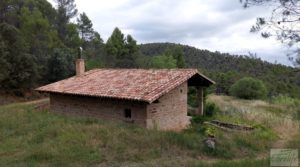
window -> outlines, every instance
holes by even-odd
[[[126,109],[125,108],[124,113],[125,118],[131,118],[131,109]]]
[[[180,89],[180,93],[184,92],[182,91],[184,90]]]
[[[152,103],[159,103],[159,100],[156,100]]]

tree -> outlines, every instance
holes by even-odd
[[[84,51],[87,57],[94,57],[99,56],[97,57],[103,59],[104,54],[105,56],[104,48],[103,39],[101,38],[99,33],[98,32],[94,32],[91,41],[84,42],[83,46],[84,46],[85,51]]]
[[[289,58],[294,62],[296,66],[300,65],[300,32],[299,28],[300,20],[300,0],[241,0],[245,8],[257,5],[261,5],[274,6],[271,15],[271,17],[267,18],[261,17],[257,18],[256,25],[253,26],[250,31],[253,32],[261,32],[261,37],[267,38],[271,36],[275,36],[278,40],[292,48],[293,50],[289,55],[288,53]]]
[[[172,55],[169,55],[164,54],[156,56],[155,56],[152,58],[151,65],[152,68],[166,68],[170,69],[171,68],[175,68],[177,67],[176,62],[176,61]]]
[[[65,39],[64,43],[66,47],[74,50],[78,49],[80,46],[81,42],[77,29],[77,25],[73,23],[69,23],[68,25],[67,23],[66,29],[67,27],[66,31],[67,30],[65,35]]]
[[[87,57],[95,57],[98,51],[99,51],[100,53],[103,48],[103,41],[101,38],[99,33],[93,30],[93,25],[91,21],[85,13],[83,12],[79,17],[77,20],[77,24],[79,33],[81,38],[81,45],[83,49],[84,53]]]
[[[78,30],[79,30],[82,41],[88,41],[92,40],[92,38],[95,34],[94,35],[93,25],[91,21],[85,13],[84,11],[81,15],[80,13],[79,19],[78,17],[77,22]]]
[[[216,93],[218,94],[222,94],[229,95],[229,90],[232,85],[240,78],[239,73],[232,71],[228,71],[230,72],[218,72],[215,74],[214,81],[216,82],[215,87],[216,85]]]
[[[119,58],[125,51],[126,53],[125,43],[124,34],[118,29],[120,28],[115,28],[112,34],[108,39],[106,43],[106,49],[107,53],[111,55],[115,55]]]
[[[6,79],[9,77],[9,72],[8,70],[11,65],[10,64],[8,61],[9,52],[8,51],[8,47],[5,43],[4,39],[3,38],[1,33],[0,38],[0,72],[1,70],[0,75],[0,83],[1,83]],[[0,86],[0,89],[2,86],[4,85]]]
[[[48,55],[51,50],[55,47],[59,45],[59,43],[56,32],[53,30],[48,21],[37,8],[34,8],[30,11],[28,7],[23,7],[20,14],[21,21],[20,22],[20,34],[23,39],[28,43],[29,43],[28,48],[28,53],[32,55],[37,62],[38,70],[39,74],[39,78],[43,77],[46,75],[45,71],[46,71]]]
[[[176,67],[179,68],[184,68],[185,66],[184,54],[183,50],[181,46],[176,46],[176,45],[174,46],[170,46],[165,49],[163,53],[163,54],[171,56],[176,60]]]
[[[103,40],[98,32],[94,31],[94,33],[92,41],[94,44],[95,45],[99,45],[103,44]]]
[[[74,55],[76,55],[71,51],[67,49],[63,49],[57,48],[55,49],[54,49],[53,53],[50,58],[48,62],[48,81],[50,82],[54,82],[59,80],[64,79],[70,76],[74,75],[75,71],[75,67],[74,65],[75,59]]]
[[[32,55],[28,54],[28,50],[27,46],[22,38],[20,38],[20,33],[17,28],[11,25],[4,23],[0,23],[0,37],[1,41],[0,45],[1,59],[0,63],[1,67],[1,71],[2,70],[7,72],[2,73],[0,80],[0,87],[6,89],[18,90],[31,88],[35,82],[38,74],[37,73],[36,61]]]
[[[136,57],[138,53],[138,47],[136,43],[136,42],[131,35],[127,35],[126,39],[124,35],[119,29],[120,28],[115,28],[112,34],[107,41],[105,46],[107,54],[106,61],[107,65],[109,66],[123,68],[129,68],[136,67],[137,65],[136,61]]]
[[[250,77],[246,77],[239,80],[233,85],[231,86],[230,90],[230,94],[239,98],[246,99],[261,99],[265,98],[267,94],[267,90],[263,82],[259,80]]]
[[[128,54],[135,54],[138,50],[139,49],[137,45],[137,41],[130,35],[127,35],[126,40],[125,48],[126,47],[128,51]]]
[[[68,24],[70,21],[70,19],[76,16],[78,11],[76,8],[76,6],[74,0],[56,0],[57,6],[57,28],[58,34],[60,38],[63,42],[66,42],[66,35],[68,32]]]
[[[173,57],[176,59],[176,63],[178,68],[184,68],[185,66],[184,54],[182,48],[179,46],[175,46],[174,50],[172,52]]]

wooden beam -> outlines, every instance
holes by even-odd
[[[203,87],[198,86],[197,88],[196,86],[197,90],[197,97],[198,107],[196,113],[198,115],[203,115],[203,109],[204,103],[203,105],[204,101],[203,103],[204,99],[202,98],[204,98],[203,95]]]

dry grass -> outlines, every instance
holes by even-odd
[[[299,124],[299,120],[294,117],[297,111],[297,108],[283,105],[274,104],[259,100],[242,100],[227,96],[220,96],[212,95],[207,99],[217,104],[225,115],[231,115],[231,121],[236,121],[237,123],[246,122],[252,124],[256,124],[258,123],[262,125],[266,126],[271,129],[276,133],[278,137],[277,141],[273,143],[272,147],[281,148],[285,147],[290,140],[300,131]]]
[[[173,132],[164,132],[153,130],[148,130],[120,122],[112,122],[88,118],[66,115],[55,114],[36,106],[40,106],[46,104],[47,100],[36,101],[29,103],[21,103],[4,106],[0,106],[0,166],[117,166],[250,166],[267,166],[268,159],[257,159],[257,156],[265,155],[269,148],[286,146],[287,142],[289,147],[298,147],[300,142],[297,138],[300,134],[295,134],[299,129],[299,122],[288,116],[294,112],[289,110],[285,117],[282,117],[282,106],[273,105],[263,101],[254,101],[240,100],[224,96],[218,96],[212,95],[208,100],[216,103],[221,109],[221,113],[217,115],[218,119],[231,122],[254,125],[259,124],[262,128],[249,133],[227,132],[217,129],[215,131],[217,140],[216,151],[207,150],[204,146],[203,141],[206,137],[203,132],[204,126],[200,124],[199,125],[181,133]],[[272,130],[279,136],[278,140],[274,142],[273,134]]]

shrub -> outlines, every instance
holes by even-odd
[[[211,117],[216,114],[216,113],[220,111],[219,107],[213,103],[211,102],[206,102],[204,106],[204,115],[210,117]]]
[[[230,94],[236,97],[244,99],[261,99],[265,98],[267,94],[267,90],[263,82],[254,78],[246,77],[239,80],[234,84],[231,86],[230,90]]]

